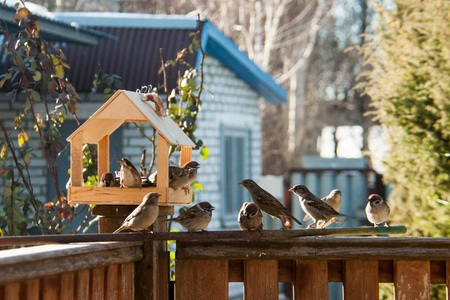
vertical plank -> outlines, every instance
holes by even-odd
[[[71,162],[71,185],[80,187],[83,186],[83,155],[82,151],[83,143],[82,138],[83,140],[83,132],[81,131],[73,136],[70,144],[70,148],[71,154],[70,152]]]
[[[62,300],[71,300],[75,299],[75,273],[71,272],[73,273],[66,273],[61,275],[61,280],[60,287],[61,285],[60,298]]]
[[[11,284],[5,285],[5,300],[19,300],[20,298],[20,283],[15,283]]]
[[[399,300],[418,299],[430,299],[430,283],[430,261],[394,261],[394,281],[395,299]]]
[[[344,294],[344,299],[354,299],[375,300],[379,300],[379,266],[378,261],[366,260],[346,260],[344,263],[344,280],[343,284]]]
[[[192,148],[190,147],[183,146],[181,147],[180,162],[180,166],[182,166],[188,162],[192,159]]]
[[[25,282],[26,292],[26,299],[29,300],[39,300],[39,292],[40,288],[39,279],[35,279],[33,280],[29,280]]]
[[[176,261],[176,282],[175,291],[176,299],[191,300],[208,300],[212,299],[217,300],[228,300],[228,260],[205,260],[185,259]]]
[[[278,299],[278,260],[244,260],[244,299],[249,300]]]
[[[295,263],[294,292],[294,296],[296,300],[303,299],[328,299],[328,262],[325,260],[296,260]]]
[[[129,263],[125,264],[121,264],[121,298],[123,300],[133,300],[134,298],[135,291],[134,290],[134,263]]]
[[[105,268],[96,268],[92,270],[92,285],[91,300],[101,300],[105,299]]]
[[[447,260],[446,263],[446,300],[450,300],[450,260]]]
[[[158,252],[159,257],[158,262],[158,279],[159,281],[158,286],[159,290],[158,299],[163,300],[168,300],[169,298],[169,291],[170,269],[170,251],[165,251],[160,249]]]
[[[163,136],[158,133],[157,144],[157,170],[158,174],[157,185],[158,188],[168,188],[168,175],[169,159],[168,155],[169,151],[169,145],[167,141],[163,137]],[[168,199],[168,194],[164,193],[160,198],[160,203],[167,203]]]
[[[106,291],[106,296],[105,298],[109,300],[118,300],[119,298],[119,265],[111,265],[107,267]]]
[[[105,137],[101,139],[98,143],[98,156],[97,163],[98,173],[98,178],[100,181],[100,176],[105,172],[109,172],[109,163],[110,159],[109,150],[109,144],[110,142],[109,135],[106,135]]]
[[[76,299],[89,299],[90,289],[90,271],[88,270],[85,270],[77,272],[76,289]]]
[[[60,283],[59,276],[49,276],[51,277],[47,277],[43,278],[43,286],[42,290],[43,294],[43,299],[59,299],[59,291]]]

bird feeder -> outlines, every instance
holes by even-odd
[[[192,195],[183,189],[175,190],[169,187],[168,171],[169,163],[169,145],[181,146],[181,156],[180,161],[181,165],[191,160],[192,148],[196,146],[191,140],[170,117],[159,111],[156,102],[148,101],[145,96],[149,95],[123,90],[119,90],[106,102],[83,124],[66,139],[70,142],[71,158],[71,185],[68,189],[68,199],[70,203],[87,204],[133,205],[139,204],[147,193],[153,192],[160,193],[159,205],[165,206],[180,205],[189,205],[192,201]],[[83,143],[98,144],[98,178],[105,172],[110,172],[110,135],[125,122],[141,122],[150,123],[157,132],[157,166],[158,178],[156,187],[130,188],[108,187],[83,187]]]

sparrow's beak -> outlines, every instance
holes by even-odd
[[[287,191],[294,192],[294,190],[295,189],[291,188]]]
[[[241,183],[239,183],[240,186],[244,186],[243,185],[242,181]]]
[[[212,205],[211,210],[215,210],[215,206],[214,208]]]

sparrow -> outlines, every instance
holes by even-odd
[[[159,215],[159,211],[158,200],[161,194],[155,193],[149,193],[144,196],[142,203],[133,210],[130,215],[128,215],[121,226],[115,231],[112,233],[118,233],[126,229],[134,231],[138,231],[142,232],[144,231],[155,222]]]
[[[247,189],[251,196],[254,203],[264,212],[272,216],[277,218],[281,221],[283,225],[283,229],[291,229],[292,227],[291,220],[293,220],[300,225],[303,224],[299,221],[288,212],[287,208],[272,195],[268,192],[263,189],[252,180],[251,179],[247,179],[238,184]]]
[[[381,196],[377,194],[371,194],[368,198],[368,202],[365,210],[368,221],[374,225],[374,227],[379,227],[378,224],[383,222],[386,227],[391,228],[387,223],[388,218],[390,213],[390,208]]]
[[[209,225],[212,217],[212,212],[215,208],[211,204],[207,202],[200,202],[193,206],[188,209],[179,215],[178,217],[164,220],[162,221],[173,221],[178,223],[190,232],[201,230],[206,232],[205,228]]]
[[[263,226],[262,221],[263,216],[261,211],[259,207],[255,203],[251,202],[244,202],[240,210],[238,218],[238,223],[241,230],[246,230],[250,231],[255,230],[262,231]]]
[[[139,172],[133,165],[130,161],[125,158],[120,159],[122,160],[118,160],[118,163],[121,167],[119,174],[120,180],[120,188],[124,187],[131,188],[137,187],[141,188],[142,186],[141,181],[141,177]]]
[[[98,184],[99,187],[119,187],[120,184],[116,181],[115,177],[112,173],[108,172],[104,172],[106,173],[103,173]]]
[[[175,190],[181,188],[185,189],[185,192],[188,193],[190,184],[196,180],[198,167],[200,169],[200,164],[195,161],[190,161],[180,167],[178,166],[169,166],[168,177],[169,175],[169,186]],[[157,182],[157,172],[153,172],[149,177],[149,181],[155,183]]]
[[[314,222],[306,228],[310,228],[315,225],[319,226],[319,221],[323,221],[322,226],[323,226],[333,218],[342,216],[354,218],[354,217],[339,213],[332,207],[320,199],[308,190],[307,186],[301,185],[296,185],[288,191],[294,192],[299,198],[300,204],[304,212],[312,218]]]
[[[336,189],[333,189],[327,196],[321,199],[324,202],[329,205],[333,208],[338,212],[339,212],[341,205],[341,198],[342,194],[340,190]],[[329,222],[325,223],[321,222],[319,222],[324,224],[317,224],[322,228],[324,228],[334,222],[339,223],[340,223],[342,227],[343,223],[347,221],[347,219],[346,219],[342,221],[338,221],[337,218],[332,218]],[[304,221],[310,219],[310,215],[306,214],[303,220]]]

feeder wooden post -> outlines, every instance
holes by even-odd
[[[97,176],[98,174],[98,180],[100,180],[102,174],[110,171],[109,168],[110,155],[109,154],[109,144],[110,138],[109,140],[109,135],[107,135],[101,139],[98,143],[98,160],[97,158],[98,164],[98,171]]]
[[[190,147],[182,146],[181,149],[180,166],[182,166],[186,163],[190,161],[192,156],[192,148]]]
[[[71,185],[80,187],[83,186],[83,149],[82,151],[83,145],[83,132],[81,131],[73,137],[70,148],[71,152]]]

